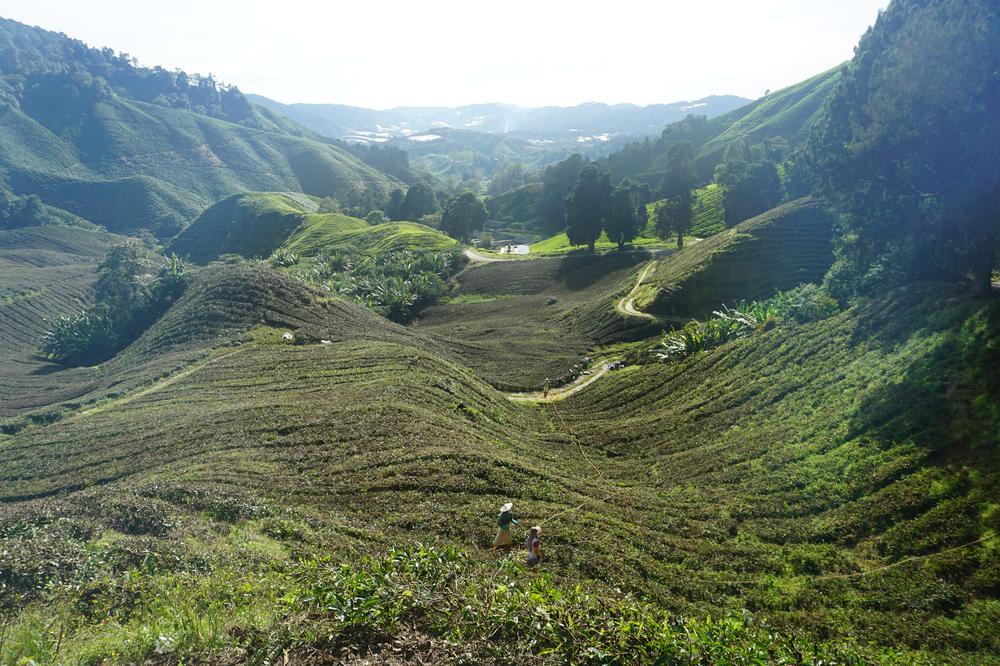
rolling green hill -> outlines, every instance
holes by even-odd
[[[820,203],[802,198],[746,221],[658,261],[634,296],[637,309],[656,314],[699,316],[718,308],[725,302],[731,304],[744,299],[766,298],[778,290],[790,289],[802,283],[819,281],[833,262],[833,222]]]
[[[67,73],[105,56],[61,35],[7,21],[0,22],[0,41],[9,57],[0,64],[0,77],[16,87],[0,102],[0,171],[15,194],[36,194],[47,204],[60,208],[117,232],[135,233],[145,228],[162,238],[172,236],[209,204],[226,195],[241,191],[294,190],[324,197],[333,195],[346,205],[377,205],[399,181],[365,164],[341,148],[315,139],[286,120],[276,124],[254,110],[238,91],[206,82],[197,89],[211,87],[222,106],[178,105],[161,95],[150,100],[130,83],[139,76],[147,87],[158,78],[153,70],[140,70],[115,60],[108,80],[97,74],[74,77]],[[30,39],[40,43],[34,47],[23,46]],[[50,60],[52,52],[60,52],[60,59]],[[247,105],[238,115],[234,109],[241,104]],[[179,75],[163,72],[168,80]],[[117,86],[119,75],[127,85]]]
[[[801,143],[806,137],[811,126],[819,116],[823,103],[833,90],[840,78],[841,67],[837,67],[807,80],[772,93],[740,108],[710,119],[693,117],[667,126],[656,140],[633,143],[597,162],[610,170],[615,181],[630,177],[657,187],[666,168],[666,157],[669,146],[680,141],[690,141],[694,147],[698,173],[703,182],[711,180],[715,166],[721,161],[726,147],[733,140],[744,139],[751,144],[778,137],[785,138],[792,147]]]
[[[2,441],[0,531],[7,603],[27,604],[10,628],[3,659],[19,649],[44,658],[58,642],[67,654],[140,659],[166,649],[189,660],[303,650],[316,654],[393,649],[415,630],[431,645],[459,630],[476,661],[501,661],[545,647],[569,658],[580,644],[630,655],[663,653],[675,629],[669,622],[641,631],[617,623],[670,611],[690,618],[727,617],[743,640],[723,639],[720,655],[755,649],[772,656],[795,635],[813,650],[853,654],[864,663],[915,663],[924,649],[926,662],[989,663],[997,637],[972,630],[995,614],[996,569],[988,539],[996,525],[996,462],[982,426],[998,427],[975,401],[995,390],[978,368],[988,367],[1000,327],[996,305],[939,286],[911,290],[813,324],[782,326],[678,364],[631,365],[555,406],[514,404],[457,359],[475,360],[483,351],[454,356],[447,340],[392,325],[363,309],[321,296],[267,268],[210,268],[148,333],[106,367],[107,388],[65,405],[58,421],[30,423]],[[488,551],[496,505],[511,498],[522,521],[544,522],[545,564],[540,572]],[[561,288],[564,297],[616,280],[614,273],[540,260],[538,274],[513,273],[506,289],[526,297]],[[509,622],[543,608],[562,626],[575,614],[590,618],[572,641]],[[518,264],[470,269],[467,289],[499,288],[497,269],[513,271]],[[159,358],[188,348],[190,361],[165,373]],[[483,313],[450,313],[451,326],[479,324]],[[510,350],[510,362],[530,372],[531,361]],[[294,345],[281,339],[283,330],[315,343]],[[364,612],[352,611],[351,598],[367,599]],[[861,330],[871,332],[871,342],[857,346]],[[779,628],[753,634],[764,621]],[[619,626],[617,639],[600,630]]]
[[[431,228],[417,223],[397,222],[369,225],[363,220],[339,214],[317,212],[318,201],[293,193],[245,193],[228,197],[208,208],[167,245],[167,249],[198,263],[206,263],[224,254],[238,254],[245,257],[266,257],[279,247],[284,247],[299,256],[310,257],[323,250],[343,249],[372,256],[402,249],[425,250],[444,250],[455,246],[454,240]]]
[[[710,172],[722,159],[726,146],[733,140],[744,139],[751,145],[773,137],[784,137],[792,145],[800,144],[807,136],[810,128],[819,116],[824,102],[841,78],[843,64],[804,81],[772,93],[750,104],[708,121],[720,131],[699,147],[696,157],[700,170]]]
[[[839,136],[894,136],[866,146],[885,208],[832,218],[825,201],[804,197],[722,230],[720,188],[699,189],[696,226],[706,237],[677,250],[584,253],[467,263],[453,241],[431,228],[405,222],[374,225],[329,210],[313,189],[339,187],[330,174],[354,174],[358,207],[374,203],[386,176],[357,177],[356,162],[254,109],[236,89],[135,63],[62,37],[0,21],[0,173],[18,197],[36,186],[50,208],[0,191],[4,214],[17,219],[0,236],[0,664],[609,664],[881,666],[1000,666],[1000,297],[990,280],[977,292],[962,271],[909,270],[924,257],[966,267],[975,243],[947,245],[932,221],[943,211],[974,212],[955,223],[997,232],[994,197],[948,182],[950,208],[935,209],[938,195],[919,193],[921,216],[892,215],[915,198],[904,176],[914,164],[946,175],[958,149],[975,160],[1000,125],[985,114],[999,54],[1000,14],[991,0],[893,0],[863,41],[827,118],[829,162],[811,167],[842,170]],[[735,137],[803,132],[836,73],[769,95],[725,121]],[[97,302],[96,323],[69,343],[132,326],[115,356],[89,367],[69,367],[37,354],[39,340],[56,318]],[[136,241],[94,271],[120,236],[82,224],[69,210],[114,219],[119,230],[172,234],[189,210],[201,213],[166,246],[200,265],[153,273]],[[696,136],[708,166],[718,153],[712,121],[691,119],[607,163],[652,175],[665,142]],[[887,250],[855,290],[835,291],[849,264],[831,265],[836,233],[845,253]],[[956,75],[948,99],[923,83],[911,63],[937,62],[938,46]],[[891,125],[900,99],[913,120],[928,106],[984,127]],[[698,324],[714,310],[823,278],[768,312],[761,302]],[[504,502],[514,502],[513,550],[490,548]],[[530,525],[541,526],[542,559],[526,562],[523,540]],[[528,190],[503,203],[527,211]],[[417,253],[390,250],[447,247],[453,252]],[[789,301],[813,295],[811,311]]]

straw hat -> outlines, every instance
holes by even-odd
[[[541,526],[534,526],[530,528],[530,531],[536,533],[536,534],[540,534],[541,530]]]
[[[513,506],[512,502],[507,502],[500,507],[500,512],[503,513],[511,510]]]

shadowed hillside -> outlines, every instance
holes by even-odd
[[[709,313],[725,302],[731,304],[744,299],[766,298],[776,291],[789,289],[803,283],[820,280],[833,261],[832,245],[833,221],[820,204],[806,198],[774,209],[660,260],[636,293],[636,307],[654,314],[699,316]]]

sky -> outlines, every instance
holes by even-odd
[[[387,0],[238,0],[0,0],[0,16],[64,33],[97,47],[107,46],[136,56],[141,64],[213,75],[222,81],[283,102],[335,103],[383,109],[398,106],[454,106],[471,103],[501,102],[525,106],[570,105],[587,102],[651,104],[693,100],[713,94],[732,94],[754,98],[807,78],[849,59],[858,40],[889,0],[617,0],[610,2],[547,0],[427,0],[423,2]]]

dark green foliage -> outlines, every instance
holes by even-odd
[[[390,218],[381,210],[375,210],[370,212],[369,212],[365,219],[368,224],[373,225],[383,224],[389,222]]]
[[[40,348],[41,353],[51,360],[68,365],[89,365],[107,359],[139,336],[183,293],[187,280],[184,264],[176,255],[166,258],[155,275],[148,273],[150,260],[137,242],[130,242],[111,247],[97,270],[98,276],[95,288],[96,302],[90,309],[76,315],[59,317],[43,337]]]
[[[424,216],[437,212],[439,208],[434,191],[426,182],[417,182],[408,189],[400,207],[400,218],[411,221],[418,221]]]
[[[871,293],[916,279],[959,279],[970,273],[978,290],[989,292],[1000,238],[1000,97],[997,71],[1000,66],[1000,9],[990,0],[898,0],[889,7],[862,40],[811,139],[807,156],[817,189],[843,212],[844,231],[839,248],[840,265],[833,280],[846,295],[855,292]]]
[[[587,245],[592,253],[597,239],[600,235],[610,211],[612,188],[609,174],[596,166],[591,164],[584,167],[580,172],[576,183],[571,193],[565,198],[566,220],[566,232],[571,245]]]
[[[646,225],[647,221],[646,212],[646,201],[642,187],[634,181],[627,180],[622,183],[612,192],[608,214],[605,220],[603,229],[609,240],[617,244],[618,249],[623,249],[624,245],[631,242]]]
[[[5,229],[45,224],[45,218],[43,213],[41,200],[35,194],[24,197],[19,197],[0,187],[0,229]]]
[[[723,162],[715,169],[715,182],[722,186],[726,225],[730,227],[773,208],[781,201],[783,194],[782,186],[775,163],[762,145],[750,147],[744,140],[738,140],[727,148]]]
[[[474,232],[481,230],[488,216],[487,210],[483,202],[474,192],[465,191],[448,202],[441,219],[440,226],[441,230],[464,243],[469,243]]]
[[[385,212],[390,220],[399,220],[403,219],[403,205],[405,194],[401,189],[397,188],[392,190],[385,208]]]
[[[660,185],[659,196],[662,200],[655,208],[657,232],[661,238],[667,239],[672,235],[676,235],[678,249],[683,248],[683,238],[690,230],[693,224],[695,196],[693,191],[697,183],[693,151],[690,142],[684,141],[670,146],[667,151],[668,166]]]
[[[566,217],[565,198],[572,193],[577,183],[581,171],[588,162],[587,158],[579,154],[575,153],[563,161],[545,168],[542,177],[542,190],[537,203],[537,214],[544,222],[546,230],[555,234],[566,226]]]

